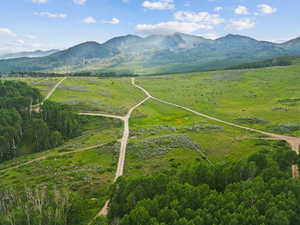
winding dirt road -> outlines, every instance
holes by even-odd
[[[147,90],[140,86],[136,84],[135,83],[135,78],[132,78],[132,84],[136,87],[143,91],[148,97],[153,99],[159,102],[180,108],[187,111],[205,118],[225,124],[230,126],[235,127],[253,132],[259,133],[269,137],[273,140],[281,140],[285,141],[291,146],[292,150],[299,154],[300,141],[300,137],[295,137],[276,134],[256,129],[243,126],[230,122],[225,121],[208,115],[203,113],[201,113],[187,107],[172,103],[155,97],[150,94]],[[299,177],[299,170],[297,165],[293,165],[292,170],[292,175],[295,179]]]
[[[129,109],[128,113],[124,116],[120,116],[104,114],[90,113],[80,113],[80,115],[99,116],[100,116],[119,119],[123,121],[124,123],[124,127],[123,134],[122,138],[120,142],[120,149],[118,163],[114,181],[115,181],[124,174],[124,170],[126,154],[126,150],[128,142],[130,130],[129,127],[129,121],[133,111],[144,103],[151,98],[151,95],[145,91],[141,88],[140,88],[136,85],[135,84],[134,80],[132,78],[132,85],[142,90],[145,92],[147,97],[145,98],[140,102]],[[88,225],[92,224],[92,223],[96,218],[100,216],[104,216],[108,214],[109,201],[106,201],[105,205],[102,208]]]
[[[141,105],[149,99],[150,99],[150,96],[147,96],[147,97],[137,104],[131,108],[130,109],[127,114],[128,115],[123,116],[119,116],[107,114],[89,113],[79,113],[79,115],[94,116],[98,116],[112,118],[119,119],[123,121],[124,123],[124,127],[123,134],[122,138],[120,142],[121,146],[120,147],[119,157],[117,169],[115,176],[115,181],[121,176],[123,175],[124,171],[125,160],[126,154],[126,149],[128,142],[130,129],[129,131],[129,122],[132,112]]]

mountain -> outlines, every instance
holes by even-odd
[[[86,42],[81,44],[80,44],[63,51],[60,51],[51,55],[47,57],[42,58],[44,59],[54,61],[59,64],[66,65],[70,65],[77,64],[86,60],[97,58],[106,58],[113,57],[116,53],[117,55],[117,51],[113,49],[100,44],[96,42]]]
[[[44,51],[40,50],[33,51],[21,52],[12,53],[0,55],[0,59],[10,59],[15,58],[30,57],[28,58],[40,57],[47,56],[57,52],[61,50],[55,49],[51,49],[53,50],[48,50]]]
[[[227,68],[242,64],[283,56],[292,56],[300,54],[300,38],[296,39],[280,44],[264,41],[259,41],[246,36],[236,35],[230,34],[215,40],[206,39],[202,37],[180,33],[175,33],[171,35],[152,35],[145,38],[134,35],[128,35],[114,38],[102,44],[95,42],[86,42],[62,51],[59,51],[47,56],[35,58],[24,57],[16,59],[0,60],[0,72],[37,71],[65,72],[69,71],[76,72],[84,71],[101,72],[129,73],[146,74],[198,71]]]
[[[286,49],[290,52],[292,52],[292,54],[296,55],[298,54],[299,56],[300,52],[300,37],[299,37],[297,38],[296,38],[281,44],[282,47]]]

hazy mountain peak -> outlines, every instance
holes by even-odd
[[[137,43],[138,42],[143,40],[144,39],[136,35],[128,34],[130,35],[121,36],[113,38],[107,41],[102,45],[109,48],[121,49],[119,48],[130,48],[132,45]]]
[[[159,71],[164,68],[168,68],[168,72],[173,72],[191,69],[213,69],[226,67],[248,62],[282,56],[292,55],[300,55],[300,37],[283,44],[277,44],[269,42],[259,41],[249,37],[240,35],[230,34],[215,40],[211,40],[198,36],[180,33],[175,33],[171,35],[152,35],[144,38],[134,35],[129,35],[113,38],[103,44],[93,41],[85,42],[63,51],[60,51],[49,56],[34,59],[26,58],[19,60],[4,60],[0,61],[0,72],[15,71],[49,71],[59,69],[67,65],[77,71],[94,69],[100,71],[124,69],[127,71],[150,70],[150,68],[155,68]]]
[[[247,36],[235,34],[229,34],[223,37],[221,37],[215,40],[247,40],[258,41],[255,39]]]
[[[84,42],[74,46],[68,49],[81,47],[94,46],[100,46],[100,44],[98,42],[94,41],[86,41],[88,42]]]
[[[298,37],[293,39],[292,39],[281,44],[287,44],[300,43],[300,37]]]

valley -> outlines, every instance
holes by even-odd
[[[25,182],[28,187],[52,186],[60,189],[69,189],[83,197],[86,205],[79,224],[88,224],[95,215],[107,214],[106,202],[110,197],[111,186],[117,178],[123,175],[129,178],[144,175],[151,175],[163,170],[180,168],[185,165],[191,165],[203,162],[216,166],[228,162],[246,159],[255,153],[267,151],[275,152],[282,148],[287,149],[292,148],[287,143],[279,140],[294,140],[293,151],[299,151],[300,114],[299,95],[299,63],[286,67],[275,67],[259,69],[234,70],[132,78],[107,78],[85,77],[50,78],[1,78],[5,80],[21,80],[40,90],[44,97],[52,101],[69,105],[86,121],[83,133],[79,136],[69,140],[61,146],[42,152],[18,157],[0,164],[0,187],[13,187],[21,190]],[[298,177],[298,166],[293,165],[293,175],[289,167],[289,176]],[[101,206],[105,208],[98,213]]]

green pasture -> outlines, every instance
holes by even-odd
[[[131,81],[127,78],[115,79],[105,79],[92,77],[88,78],[76,77],[77,78],[70,77],[62,83],[58,88],[50,100],[74,106],[77,109],[84,112],[93,111],[97,111],[103,113],[109,113],[119,115],[125,115],[129,109],[143,99],[144,96],[142,92],[131,85]]]
[[[300,64],[287,67],[277,67],[260,69],[244,70],[221,71],[175,75],[148,77],[137,79],[137,83],[143,86],[156,97],[181,105],[186,106],[203,113],[225,120],[246,126],[252,127],[277,133],[299,136],[300,132]]]
[[[260,135],[245,130],[232,127],[205,119],[191,113],[175,107],[163,104],[153,100],[150,100],[136,110],[130,122],[131,131],[130,135],[130,139],[127,150],[126,169],[127,174],[149,173],[155,170],[171,166],[177,166],[184,163],[191,163],[196,160],[204,160],[208,159],[213,163],[225,162],[231,160],[235,160],[247,157],[254,152],[267,148],[269,150],[274,142],[259,140],[257,139]]]

